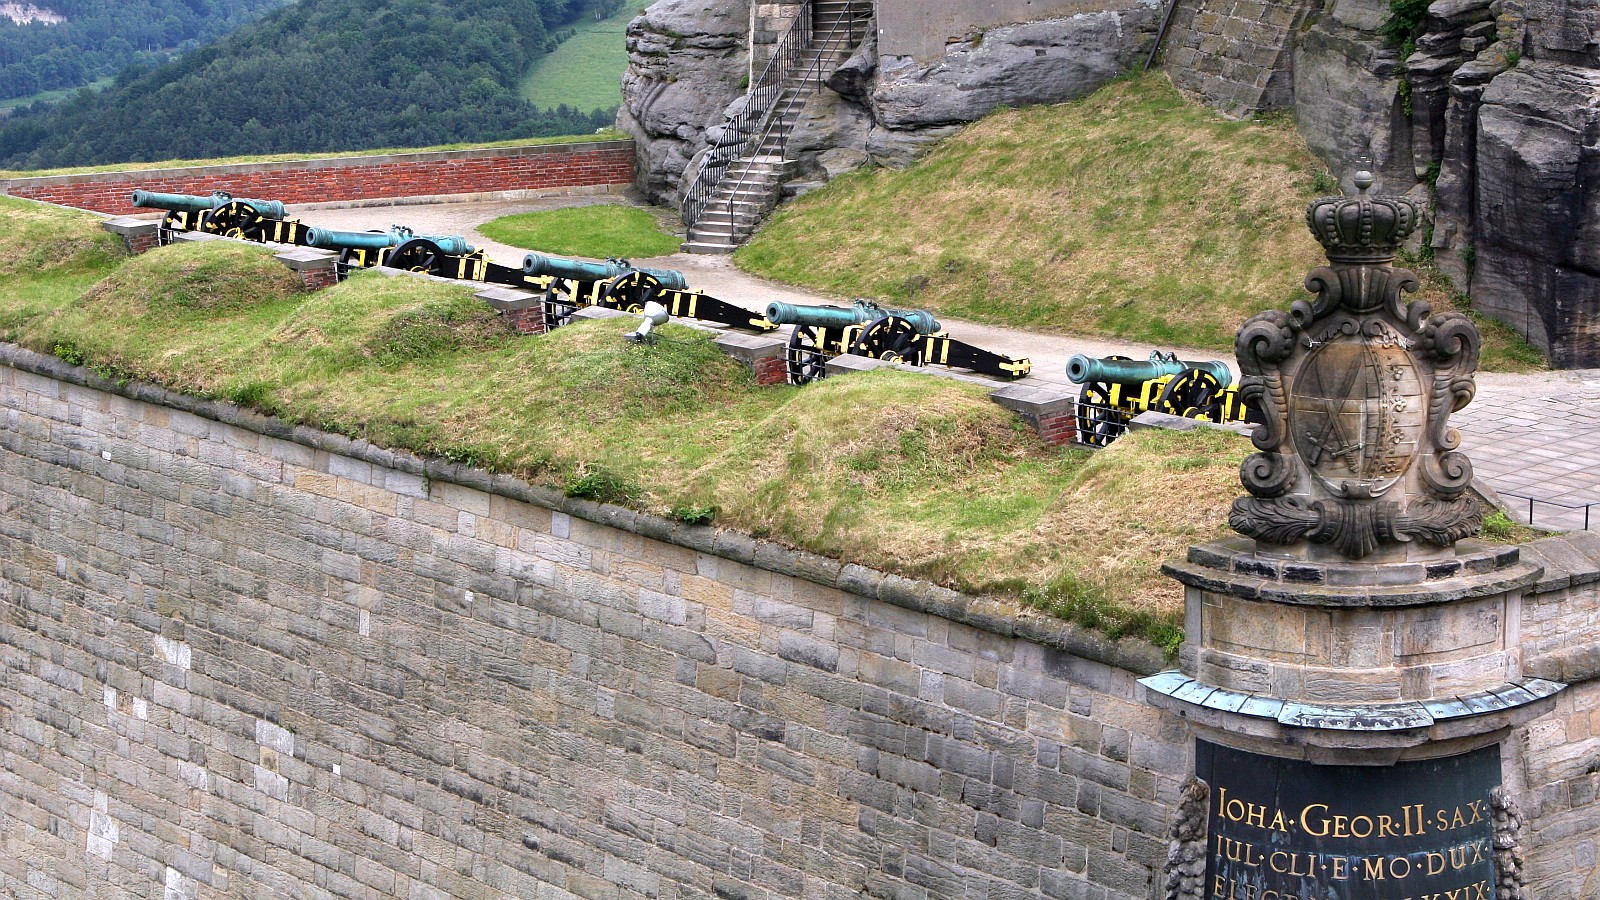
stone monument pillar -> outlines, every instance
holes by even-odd
[[[1168,897],[1216,900],[1393,900],[1435,896],[1457,900],[1511,900],[1521,897],[1515,797],[1502,786],[1500,743],[1514,727],[1547,710],[1564,684],[1523,676],[1518,632],[1523,591],[1542,574],[1513,548],[1475,542],[1481,518],[1470,466],[1447,419],[1471,400],[1480,338],[1470,319],[1401,298],[1418,287],[1414,273],[1392,267],[1395,251],[1419,221],[1410,199],[1368,197],[1372,176],[1357,173],[1358,196],[1317,199],[1307,210],[1308,225],[1327,250],[1329,265],[1312,270],[1305,283],[1315,298],[1258,315],[1242,326],[1236,346],[1245,396],[1263,415],[1240,477],[1249,495],[1236,501],[1229,520],[1241,537],[1191,548],[1187,560],[1164,569],[1186,586],[1186,632],[1179,669],[1143,679],[1150,701],[1184,718],[1194,739],[1195,777],[1185,789],[1169,867]]]

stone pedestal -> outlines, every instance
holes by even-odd
[[[1195,740],[1195,767],[1173,835],[1168,900],[1269,900],[1321,897],[1355,900],[1426,897],[1522,900],[1516,798],[1503,787],[1500,745],[1514,728],[1551,709],[1564,684],[1524,674],[1520,634],[1524,593],[1544,576],[1542,566],[1523,561],[1517,548],[1477,543],[1481,506],[1471,490],[1472,469],[1447,418],[1471,402],[1480,336],[1470,321],[1401,298],[1418,285],[1413,273],[1391,266],[1396,248],[1414,231],[1419,211],[1408,199],[1368,197],[1373,175],[1360,171],[1354,179],[1361,195],[1315,200],[1306,218],[1330,259],[1305,280],[1315,299],[1258,315],[1242,326],[1236,343],[1245,399],[1261,416],[1240,480],[1251,495],[1235,500],[1229,522],[1242,537],[1191,548],[1186,560],[1163,568],[1186,587],[1186,639],[1178,669],[1142,679],[1149,701],[1182,717]]]
[[[1180,669],[1146,679],[1153,702],[1182,714],[1210,742],[1277,756],[1346,764],[1389,765],[1404,759],[1434,757],[1493,743],[1510,727],[1544,711],[1560,684],[1522,674],[1519,635],[1522,592],[1539,579],[1543,569],[1520,561],[1517,548],[1463,543],[1456,559],[1428,564],[1311,563],[1256,555],[1250,541],[1237,539],[1191,548],[1187,562],[1170,564],[1163,570],[1186,586],[1186,633]]]

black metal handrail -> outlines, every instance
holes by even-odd
[[[753,143],[757,151],[768,146],[769,139],[776,139],[770,152],[781,160],[786,156],[787,142],[792,126],[787,116],[775,114],[768,117],[761,136]],[[858,6],[870,14],[870,0],[850,0],[846,4],[844,16],[833,21],[818,44],[832,46],[842,28],[847,39],[853,37],[853,29],[859,15]],[[793,78],[794,82],[805,85],[815,80],[815,86],[820,89],[824,81],[823,62],[829,54],[819,51],[810,55],[810,61],[805,70]],[[733,220],[733,205],[742,188],[751,180],[751,173],[747,170],[734,182],[726,201],[729,220]]]
[[[1581,510],[1583,514],[1583,523],[1582,530],[1587,531],[1591,528],[1591,509],[1600,506],[1600,502],[1581,504],[1571,504],[1504,491],[1498,491],[1502,497],[1511,497],[1528,501],[1528,524],[1533,527],[1536,523],[1534,513],[1536,503],[1561,509],[1575,511]],[[1550,521],[1548,516],[1545,521]]]
[[[816,44],[814,26],[814,2],[807,0],[776,49],[761,78],[751,87],[746,104],[737,116],[729,117],[723,128],[723,137],[702,159],[699,170],[680,204],[680,213],[687,228],[693,229],[725,178],[729,163],[745,156],[752,147],[759,149],[776,136],[776,152],[781,157],[786,150],[789,127],[784,116],[775,114],[789,84],[815,81],[819,87],[824,80],[822,54],[811,55],[804,69],[797,72]],[[830,43],[838,37],[841,27],[850,38],[857,20],[871,15],[871,0],[848,0],[843,18],[832,23],[822,38],[822,43]],[[731,220],[733,198],[748,179],[747,173],[735,181],[727,203]]]
[[[744,107],[724,122],[722,136],[703,158],[695,178],[685,193],[680,205],[680,213],[687,228],[692,228],[710,201],[730,162],[742,156],[750,141],[750,136],[776,105],[791,72],[799,66],[812,42],[813,1],[805,0],[800,11],[776,46],[760,77],[749,86]]]

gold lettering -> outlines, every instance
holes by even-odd
[[[1301,827],[1308,835],[1316,837],[1323,837],[1328,835],[1328,821],[1325,815],[1328,808],[1325,804],[1311,804],[1304,807],[1300,815]],[[1314,814],[1312,810],[1322,810],[1320,814]]]
[[[1331,859],[1332,867],[1331,877],[1336,880],[1346,880],[1348,877],[1348,866],[1349,860],[1344,857],[1335,857]]]
[[[1272,820],[1268,827],[1273,830],[1283,832],[1288,830],[1284,815],[1281,809],[1276,809]]]
[[[1374,829],[1374,825],[1373,821],[1370,817],[1362,815],[1354,817],[1350,823],[1351,834],[1358,838],[1364,838],[1369,837]]]
[[[1246,823],[1258,828],[1265,828],[1265,807],[1255,804],[1249,804],[1246,820]]]
[[[1384,814],[1378,816],[1378,838],[1382,838],[1400,835],[1399,827],[1395,826],[1391,816]]]
[[[1385,871],[1383,865],[1383,859],[1380,857],[1369,857],[1362,860],[1363,866],[1363,879],[1370,881],[1380,881],[1385,879]]]
[[[1446,864],[1446,857],[1441,853],[1434,851],[1429,851],[1426,856],[1427,864],[1427,870],[1426,874],[1430,876],[1437,875],[1444,871]]]

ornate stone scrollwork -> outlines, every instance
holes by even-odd
[[[1210,788],[1204,780],[1191,776],[1183,784],[1179,803],[1171,826],[1168,857],[1165,869],[1167,878],[1164,900],[1200,900],[1205,894],[1207,828]]]
[[[1260,452],[1246,459],[1240,479],[1251,496],[1236,500],[1229,520],[1234,529],[1263,543],[1288,547],[1303,544],[1327,546],[1351,560],[1366,557],[1388,546],[1418,542],[1443,550],[1480,529],[1478,503],[1466,495],[1473,471],[1447,418],[1471,401],[1481,339],[1471,321],[1459,314],[1434,315],[1426,302],[1407,303],[1402,296],[1419,288],[1415,274],[1391,266],[1396,250],[1420,220],[1415,203],[1406,198],[1370,198],[1371,175],[1357,173],[1358,196],[1317,199],[1307,210],[1308,225],[1325,247],[1330,264],[1310,271],[1305,283],[1314,298],[1252,317],[1238,333],[1236,351],[1243,375],[1242,396],[1262,413],[1253,441]]]

